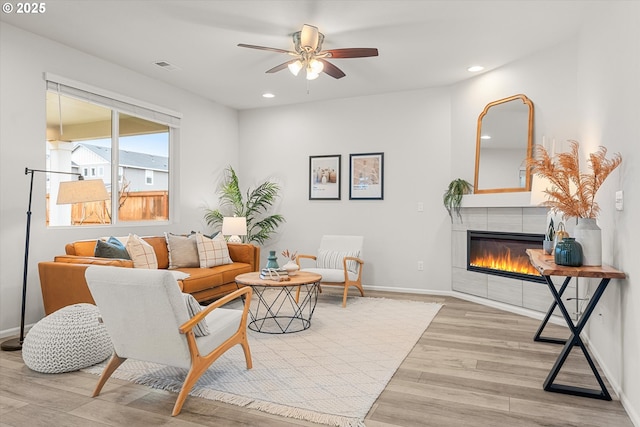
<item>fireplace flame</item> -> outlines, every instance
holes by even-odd
[[[479,255],[470,260],[470,264],[475,267],[491,269],[496,270],[516,273],[536,276],[540,276],[540,274],[531,264],[527,256],[518,256],[512,257],[510,251],[507,251],[501,254],[494,254],[483,251],[482,255]]]

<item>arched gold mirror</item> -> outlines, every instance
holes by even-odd
[[[490,193],[531,191],[531,173],[526,167],[526,160],[532,153],[533,119],[533,103],[524,95],[520,94],[489,103],[478,118],[474,188],[474,193]]]

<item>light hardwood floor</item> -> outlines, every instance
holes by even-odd
[[[365,421],[367,427],[418,426],[490,426],[523,427],[528,426],[633,427],[617,397],[609,402],[542,391],[542,384],[562,347],[557,345],[532,342],[539,321],[455,298],[376,292],[369,291],[366,296],[382,296],[390,298],[441,302],[445,305],[398,370],[370,411]],[[276,416],[189,396],[180,416],[170,417],[176,394],[152,389],[111,378],[98,398],[89,397],[97,381],[96,376],[79,372],[51,375],[35,373],[23,364],[20,352],[0,352],[0,426],[197,426],[312,426],[316,424]],[[558,380],[578,385],[595,385],[588,367],[579,354],[572,353]],[[566,338],[568,329],[549,324],[545,334]],[[335,291],[328,289],[319,298],[327,297]]]

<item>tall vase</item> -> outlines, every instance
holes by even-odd
[[[269,255],[268,260],[266,266],[266,268],[276,269],[280,268],[277,262],[277,257],[275,253],[275,251],[269,251]]]
[[[597,223],[595,218],[578,218],[577,224],[574,230],[574,236],[577,242],[581,244],[583,252],[583,266],[598,266],[602,265],[602,243],[601,230]]]

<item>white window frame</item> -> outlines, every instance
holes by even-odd
[[[179,174],[177,170],[177,160],[179,140],[179,130],[182,118],[182,114],[174,111],[102,89],[53,74],[45,72],[43,77],[46,83],[46,90],[56,91],[60,95],[68,96],[111,109],[113,115],[117,117],[120,113],[131,115],[168,126],[169,136],[169,177],[168,190],[170,195],[169,200],[169,222],[177,221],[177,202],[179,198],[179,186],[176,181]],[[119,128],[119,120],[112,120],[112,138],[111,183],[120,183],[123,176],[119,174],[118,142]],[[111,191],[112,222],[106,226],[118,225],[118,209],[112,209],[118,206],[118,191]],[[127,221],[122,223],[129,225],[142,224],[155,225],[164,221]]]

